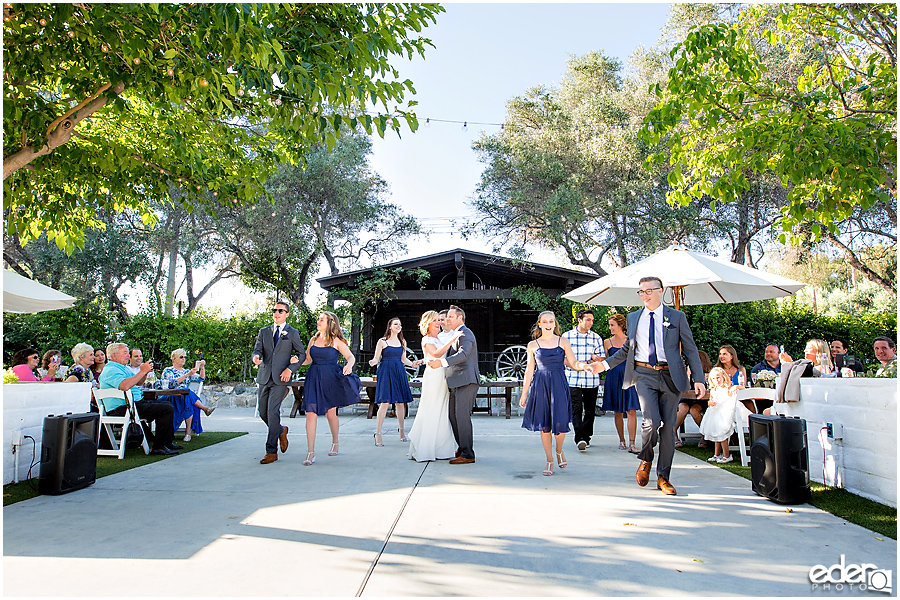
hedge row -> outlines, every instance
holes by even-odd
[[[269,313],[223,319],[198,310],[180,318],[157,315],[136,315],[127,323],[120,323],[98,303],[90,303],[68,310],[28,315],[4,314],[4,365],[8,366],[14,351],[30,346],[42,352],[52,348],[60,349],[66,355],[65,364],[71,364],[67,353],[79,341],[103,348],[111,341],[120,341],[141,348],[145,356],[163,367],[170,364],[169,354],[174,349],[185,348],[190,356],[189,364],[202,354],[207,361],[207,377],[213,381],[246,381],[254,376],[249,359],[258,330],[272,321]],[[801,356],[807,339],[820,338],[829,342],[838,336],[849,340],[851,353],[868,366],[875,362],[872,346],[874,338],[883,335],[897,339],[897,314],[870,314],[829,317],[817,314],[798,304],[761,301],[732,305],[688,306],[685,310],[699,347],[708,352],[715,362],[718,347],[726,343],[734,346],[742,363],[750,367],[761,359],[767,343],[783,344],[788,353],[795,357]],[[294,309],[287,322],[300,330],[302,339],[306,342],[315,330],[315,315],[306,309]],[[605,324],[613,309],[594,306],[596,320],[594,329],[604,337],[609,335]],[[561,321],[570,307],[557,307]],[[524,331],[529,331],[533,321],[522,324]]]

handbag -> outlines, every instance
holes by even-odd
[[[133,407],[129,406],[130,424],[129,424],[127,437],[125,441],[125,448],[130,449],[137,448],[142,446],[144,439],[144,431],[141,423],[137,421]]]

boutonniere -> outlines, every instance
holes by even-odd
[[[287,332],[285,331],[281,331],[281,338],[283,338],[287,337]]]
[[[669,328],[671,325],[667,316],[664,316],[662,326],[666,328]]]

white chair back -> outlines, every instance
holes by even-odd
[[[137,424],[140,428],[140,417],[138,413],[136,404],[133,400],[131,392],[107,388],[109,389],[97,389],[93,392],[98,407],[100,418],[100,426],[98,430],[105,430],[113,449],[98,449],[98,456],[116,456],[120,459],[124,458],[128,430],[132,423],[130,413],[133,409]],[[108,415],[102,400],[107,398],[115,398],[124,399],[128,408],[124,416],[114,416]],[[145,434],[142,444],[145,454],[149,454],[150,450]],[[113,425],[121,425],[121,435],[117,439]]]

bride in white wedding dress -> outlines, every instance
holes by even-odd
[[[421,395],[413,426],[408,435],[409,441],[409,458],[420,462],[454,458],[457,447],[449,419],[449,392],[443,367],[435,369],[426,367],[422,380]],[[460,337],[461,332],[455,332],[444,345],[437,340],[441,329],[441,320],[437,311],[427,311],[421,318],[419,328],[423,336],[422,345],[425,363],[434,358],[442,358],[455,341]]]

